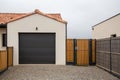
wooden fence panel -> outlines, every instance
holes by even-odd
[[[7,67],[7,51],[0,51],[0,72],[6,69]]]
[[[8,54],[8,67],[13,65],[13,47],[9,47],[7,48]]]
[[[67,39],[67,50],[66,55],[67,53],[66,57],[67,55],[67,62],[69,63],[74,62],[74,46],[73,39]]]

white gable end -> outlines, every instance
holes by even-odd
[[[14,56],[13,58],[14,60],[14,65],[18,65],[19,63],[19,33],[55,33],[56,35],[56,45],[55,43],[56,49],[56,53],[55,51],[56,57],[55,56],[56,60],[55,59],[56,63],[55,64],[61,65],[65,65],[66,61],[66,24],[65,24],[61,22],[59,22],[55,20],[42,15],[37,14],[33,14],[33,15],[28,16],[18,20],[11,22],[7,24],[7,36],[8,34],[7,39],[8,37],[7,41],[7,45],[9,46],[13,46],[14,50],[13,52]],[[36,29],[37,27],[37,31]]]

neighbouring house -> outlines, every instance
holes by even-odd
[[[98,39],[112,37],[116,37],[120,36],[120,13],[104,21],[99,23],[92,27],[92,38],[94,39]]]
[[[48,64],[65,65],[66,63],[66,49],[67,27],[67,22],[62,19],[60,14],[47,14],[43,13],[37,9],[34,12],[30,13],[0,13],[0,50],[6,50],[7,47],[13,47],[13,65],[26,64]]]

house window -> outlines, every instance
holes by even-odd
[[[5,47],[7,46],[7,36],[8,35],[4,34],[2,36],[2,46]]]

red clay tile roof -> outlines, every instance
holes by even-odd
[[[55,14],[45,14],[47,15],[57,19],[61,19],[62,20],[61,14],[57,13]]]
[[[38,14],[48,17],[55,20],[66,24],[67,22],[63,20],[62,19],[60,14],[46,14],[41,12],[37,9],[32,13],[0,13],[0,24],[5,24],[19,19],[29,16],[29,15]]]
[[[20,13],[0,13],[0,24],[5,24],[10,21],[15,20],[19,18],[27,15],[28,14]]]

